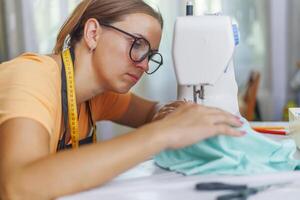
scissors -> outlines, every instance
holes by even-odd
[[[196,184],[196,190],[203,191],[211,191],[228,190],[233,191],[232,193],[221,195],[216,198],[216,200],[246,200],[251,196],[275,186],[278,187],[290,184],[290,182],[279,183],[264,185],[256,187],[250,187],[245,184],[230,184],[218,182],[209,182],[207,183],[200,183]]]

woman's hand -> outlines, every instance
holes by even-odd
[[[176,110],[179,107],[187,103],[186,101],[174,101],[170,103],[165,105],[161,106],[160,107],[153,117],[152,120],[153,121],[159,120],[164,118],[165,117],[169,114]]]
[[[159,137],[164,137],[162,138],[166,145],[166,149],[173,149],[182,148],[193,144],[210,137],[215,136],[219,134],[223,134],[233,136],[243,136],[245,133],[237,130],[233,127],[239,127],[243,124],[240,120],[240,118],[229,113],[216,108],[213,108],[190,103],[184,102],[185,105],[180,106],[173,112],[167,116],[163,119],[153,123],[151,128],[157,130]]]

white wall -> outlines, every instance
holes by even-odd
[[[284,0],[270,0],[270,9],[271,25],[270,29],[271,45],[271,68],[270,72],[271,80],[271,97],[268,101],[272,104],[273,116],[272,120],[281,120],[282,118],[283,108],[286,102],[287,90],[288,90],[287,81],[288,61],[287,57],[288,39],[288,33],[287,35],[288,26],[287,25],[288,1]]]
[[[5,14],[5,18],[6,30],[5,30],[7,38],[6,38],[8,46],[7,52],[8,56],[8,58],[12,58],[18,56],[20,53],[25,51],[24,42],[25,39],[23,33],[23,23],[21,23],[23,17],[22,14],[22,5],[20,1],[18,0],[11,0],[7,1],[4,1]]]

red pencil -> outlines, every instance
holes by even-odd
[[[285,135],[288,133],[284,130],[280,130],[276,129],[275,130],[273,129],[261,128],[253,127],[253,130],[257,131],[257,132],[269,134],[281,135]]]

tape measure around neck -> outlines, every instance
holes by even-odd
[[[70,49],[67,49],[62,52],[63,65],[64,63],[66,74],[67,89],[68,109],[68,113],[70,132],[72,144],[72,148],[78,148],[79,144],[79,126],[77,110],[76,97],[75,89],[74,72],[74,68],[72,59],[70,51]]]

